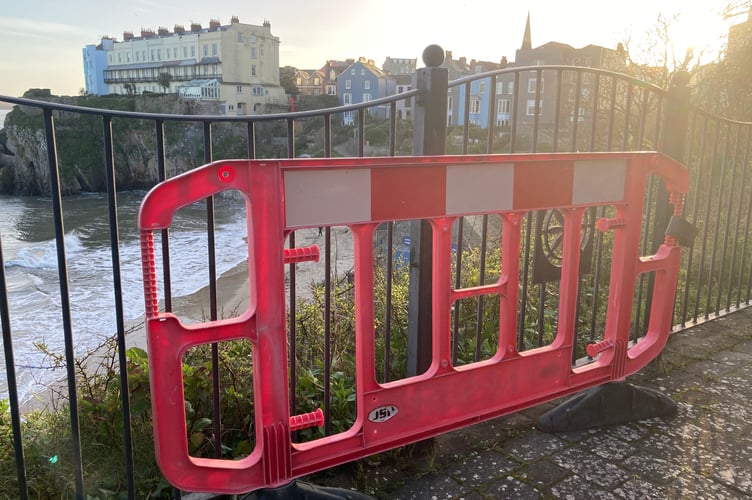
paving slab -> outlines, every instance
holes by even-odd
[[[423,453],[409,456],[411,467],[391,469],[392,477],[382,471],[383,480],[378,487],[366,492],[379,499],[552,499],[681,499],[686,498],[739,499],[752,497],[752,310],[742,310],[724,318],[703,323],[689,330],[673,334],[660,358],[631,378],[630,382],[661,391],[677,402],[677,413],[673,416],[581,431],[547,434],[535,429],[535,419],[553,407],[553,402],[434,438]]]

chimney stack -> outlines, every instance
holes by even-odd
[[[239,23],[239,20],[238,16],[232,16],[231,20],[231,24],[235,24]]]
[[[134,36],[132,32],[128,31],[124,31],[123,34],[123,40],[126,41],[130,41]]]
[[[200,23],[193,23],[192,21],[190,30],[193,32],[201,31],[202,27]]]
[[[212,30],[217,30],[221,25],[220,21],[217,19],[210,19],[209,25],[209,29]]]
[[[168,29],[164,27],[159,27],[158,30],[158,35],[161,37],[168,36],[170,33]]]
[[[185,33],[185,29],[183,25],[177,25],[177,23],[174,27],[174,33],[178,34],[182,34]]]

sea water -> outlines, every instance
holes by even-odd
[[[52,203],[49,197],[22,197],[0,196],[0,236],[9,303],[11,330],[19,395],[23,402],[65,376],[64,368],[56,367],[53,358],[65,352],[62,300]],[[63,198],[64,236],[73,342],[76,356],[83,357],[117,332],[110,227],[106,195],[93,193]],[[187,295],[208,285],[206,205],[202,202],[180,210],[170,229],[171,290],[173,296]],[[144,192],[118,193],[118,231],[124,319],[128,322],[140,318],[144,311],[140,242],[137,226],[137,214]],[[244,201],[215,201],[217,275],[229,270],[247,257],[246,227]],[[7,376],[3,357],[0,372],[0,398],[7,398]]]

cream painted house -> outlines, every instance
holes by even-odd
[[[236,16],[229,25],[223,25],[217,20],[211,20],[207,29],[194,22],[188,30],[177,24],[172,31],[162,27],[156,32],[143,28],[139,37],[125,31],[123,40],[102,46],[107,52],[106,67],[100,68],[110,92],[121,94],[152,92],[178,93],[185,98],[219,100],[226,114],[256,114],[272,112],[288,105],[284,90],[279,83],[279,38],[272,35],[270,22],[266,21],[260,26],[240,23]]]

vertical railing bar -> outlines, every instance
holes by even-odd
[[[297,285],[296,278],[296,264],[291,262],[288,269],[289,271],[289,341],[290,345],[289,366],[290,375],[289,380],[290,389],[289,398],[290,411],[292,415],[297,414],[296,396],[297,394],[297,304],[296,289]],[[288,238],[289,244],[289,248],[295,248],[296,244],[295,237],[295,231],[290,231]]]
[[[687,322],[687,316],[689,308],[689,297],[690,287],[692,280],[692,267],[695,245],[693,241],[687,252],[686,275],[682,300],[681,319],[681,326],[684,327]],[[688,206],[693,206],[693,211],[692,220],[696,222],[699,203],[697,203],[701,168],[701,158],[699,158],[695,168],[694,179],[691,183],[691,200],[688,205],[685,205],[685,212]],[[693,158],[692,151],[692,146],[696,143],[693,139],[695,135],[699,115],[694,113],[688,117],[691,121],[688,128],[690,135],[688,155],[687,158]]]
[[[611,76],[612,81],[610,97],[610,106],[608,124],[607,147],[607,151],[611,151],[613,146],[615,116],[616,108],[616,98],[618,83],[617,77]]]
[[[622,151],[626,151],[630,150],[629,147],[630,116],[631,114],[631,104],[633,92],[633,86],[631,82],[627,82],[627,91],[625,101],[624,121],[622,143]]]
[[[533,214],[530,212],[525,215],[526,220],[525,229],[525,242],[524,259],[522,267],[522,284],[518,315],[518,350],[524,350],[524,338],[528,288],[529,286],[529,267],[532,225],[532,220]]]
[[[331,287],[332,283],[331,276],[331,226],[326,226],[325,231],[324,281],[325,292],[324,315],[325,319],[324,326],[324,393],[325,435],[331,434],[331,404],[330,400],[331,394],[331,366],[332,362],[331,355],[331,296],[332,292]]]
[[[558,151],[560,115],[562,102],[561,97],[564,71],[558,68],[556,71],[557,76],[556,78],[557,82],[554,102],[555,104],[554,111],[552,145],[552,152],[556,152]]]
[[[536,153],[538,148],[539,130],[541,107],[541,86],[542,70],[538,67],[535,71],[536,77],[536,81],[535,104],[534,108],[533,131],[532,137],[531,152]]]
[[[83,478],[82,456],[75,367],[75,356],[73,339],[68,276],[64,236],[65,236],[56,141],[52,113],[52,109],[44,108],[43,114],[50,178],[49,182],[53,208],[55,238],[57,254],[57,260],[65,349],[66,371],[69,401],[72,449],[73,470],[76,498],[81,499],[85,498]]]
[[[120,248],[117,208],[116,182],[111,117],[103,115],[103,137],[105,152],[105,170],[107,181],[107,193],[111,251],[116,322],[118,359],[119,365],[121,410],[123,421],[123,439],[126,468],[126,479],[129,499],[135,498],[136,492],[135,488],[132,434],[127,363],[123,303],[122,285],[119,246]]]
[[[324,114],[324,143],[325,157],[330,158],[332,155],[332,131],[331,122],[332,114]]]
[[[463,245],[464,217],[457,218],[458,224],[457,243],[456,268],[454,284],[455,289],[461,288],[461,277],[462,263]],[[455,301],[454,304],[453,332],[452,359],[452,363],[456,365],[459,346],[459,320],[461,309],[461,301]]]
[[[706,241],[708,231],[711,224],[710,221],[712,200],[713,196],[713,172],[716,170],[715,167],[720,136],[721,124],[716,122],[716,136],[712,148],[711,155],[711,164],[710,181],[708,189],[708,196],[705,214],[705,229],[703,237]],[[710,263],[708,273],[706,302],[705,303],[704,319],[709,319],[710,299],[712,292],[712,281],[714,268],[715,252],[715,242],[713,242],[710,258]],[[721,171],[719,183],[721,190],[723,185],[722,181],[723,177],[723,173]],[[703,244],[703,265],[704,263],[704,255],[706,247]]]
[[[520,94],[519,92],[520,72],[515,70],[514,75],[512,101],[512,116],[510,122],[511,127],[510,130],[510,154],[516,152],[516,141],[518,124],[519,98]]]
[[[389,156],[395,156],[396,152],[397,124],[396,117],[396,101],[391,101],[389,111]]]
[[[711,277],[715,276],[716,253],[718,249],[718,238],[720,229],[721,211],[723,199],[722,193],[723,193],[726,174],[726,156],[729,145],[729,136],[728,125],[726,125],[725,146],[721,155],[721,166],[720,175],[718,183],[718,189],[716,209],[716,217],[714,227],[714,231],[708,276]],[[709,278],[708,283],[706,301],[706,320],[709,316],[711,305],[712,290],[713,280]],[[717,142],[714,151],[713,163],[715,163],[718,144]],[[719,122],[718,129],[720,135],[721,126]],[[705,215],[709,218],[710,214],[709,210]]]
[[[216,321],[218,317],[217,290],[216,253],[215,232],[215,216],[214,197],[210,196],[206,200],[207,238],[207,242],[210,306],[209,305],[210,321]],[[221,432],[221,418],[219,360],[218,343],[211,343],[213,402],[213,417],[212,421],[215,447],[214,452],[215,458],[221,458],[222,453]],[[209,164],[212,160],[212,144],[211,121],[203,121],[203,130],[204,162]]]
[[[27,472],[23,447],[23,435],[21,423],[20,406],[18,394],[13,347],[9,305],[8,301],[7,284],[5,272],[5,263],[2,251],[2,239],[0,234],[0,292],[0,325],[2,329],[2,336],[8,395],[10,407],[14,454],[17,474],[19,498],[25,500],[29,498],[28,487],[26,476]]]
[[[705,256],[707,244],[707,232],[710,224],[705,223],[703,228],[698,267],[698,277],[694,308],[694,321],[696,322],[699,316],[699,312],[704,271]],[[710,132],[708,131],[709,119],[705,118],[701,132],[699,153],[698,158],[698,170],[703,171],[702,166],[705,162],[706,150],[706,138]],[[714,169],[712,163],[708,172],[708,191],[706,195],[704,214],[709,214],[710,206],[712,198],[710,191],[712,187],[713,171]],[[693,221],[698,222],[700,199],[699,201],[700,183],[698,182],[695,191],[697,195]],[[702,177],[698,172],[698,180]]]
[[[387,224],[387,246],[386,259],[385,312],[385,316],[384,323],[385,327],[384,338],[384,375],[383,379],[384,383],[390,382],[391,362],[391,316],[392,312],[393,264],[393,230],[394,222],[390,220]]]
[[[255,122],[250,119],[247,123],[247,155],[248,159],[256,159],[256,147],[255,126]]]
[[[364,157],[365,153],[364,151],[365,145],[365,116],[367,112],[365,108],[358,109],[358,125],[357,123],[358,131],[357,145],[358,151],[358,157]]]
[[[494,137],[495,133],[496,117],[496,76],[493,74],[490,78],[489,89],[490,100],[488,108],[488,128],[486,152],[489,154],[493,154]]]
[[[537,330],[538,336],[537,341],[537,347],[543,346],[543,341],[545,330],[545,310],[546,292],[546,288],[547,282],[541,282],[539,285],[539,305],[537,317]]]
[[[572,120],[570,151],[573,152],[577,151],[577,138],[579,127],[579,112],[581,96],[582,76],[582,71],[578,70],[576,72],[575,96]]]
[[[744,264],[748,240],[750,232],[750,226],[752,226],[750,222],[750,217],[752,217],[752,196],[747,196],[748,202],[746,217],[745,219],[746,223],[745,233],[740,260],[740,266],[741,266],[737,288],[738,288],[737,299],[737,308],[741,302],[742,278],[744,273],[745,266]],[[746,171],[748,167],[750,159],[750,144],[752,141],[752,130],[749,126],[745,127],[747,132],[747,139],[745,149],[745,156],[743,165],[743,169]],[[745,300],[749,303],[749,291]],[[752,278],[752,272],[750,272],[748,277]]]
[[[469,133],[470,123],[469,119],[471,98],[470,100],[471,88],[471,82],[464,83],[464,95],[463,118],[463,145],[462,154],[464,155],[468,154]]]
[[[597,124],[599,106],[600,88],[600,74],[597,73],[593,75],[594,77],[594,85],[591,94],[591,106],[592,108],[591,113],[592,115],[590,131],[590,151],[595,151]]]
[[[602,251],[604,234],[600,231],[597,231],[596,248],[596,256],[593,274],[593,307],[591,320],[590,337],[590,342],[594,341],[596,328],[598,307],[599,307],[600,279],[602,260]],[[602,206],[599,209],[599,218],[605,217],[606,207]]]
[[[738,244],[738,231],[735,231],[733,236],[732,253],[729,264],[728,282],[727,293],[726,310],[730,312],[733,292],[733,276]],[[733,192],[736,182],[733,181],[735,167],[738,161],[742,130],[742,126],[737,126],[737,131],[733,158],[732,163],[732,196],[729,202],[730,211],[733,198]],[[741,211],[743,203],[743,193],[746,180],[746,169],[742,169],[742,175],[739,183],[739,196],[738,205],[736,211],[736,224],[737,228],[741,226]],[[731,215],[729,214],[727,221],[724,248],[727,243],[727,239],[729,235]]]
[[[734,188],[733,167],[736,157],[736,150],[733,154],[730,152],[731,148],[732,125],[727,124],[726,131],[726,146],[723,154],[722,163],[723,166],[722,171],[724,173],[730,170],[729,176],[729,192],[728,201],[723,212],[726,217],[726,222],[724,230],[724,235],[719,266],[718,291],[716,295],[715,308],[715,312],[719,314],[722,296],[724,271],[727,252],[729,224],[731,217],[730,213],[735,189]],[[721,211],[724,205],[723,196],[719,195],[718,212],[718,224],[716,224],[716,235],[720,231]],[[724,193],[723,182],[723,176],[722,178],[719,192]],[[729,156],[733,157],[729,167]]]
[[[648,90],[644,88],[639,88],[642,95],[642,108],[640,111],[640,118],[638,126],[637,141],[637,150],[642,150],[644,145],[644,138],[646,127],[647,119],[649,108],[649,94]]]
[[[487,248],[488,228],[488,214],[482,215],[482,226],[479,271],[479,281],[478,286],[485,285],[486,259]],[[484,302],[484,295],[479,295],[477,300],[476,323],[476,333],[475,362],[479,361],[481,352],[480,348],[482,339]]]
[[[287,125],[287,142],[288,158],[295,158],[295,144],[294,123],[294,119],[289,117],[286,121]]]
[[[161,244],[163,268],[164,297],[164,306],[166,312],[172,312],[171,272],[169,246],[169,233],[168,229],[161,229]],[[155,127],[157,154],[157,167],[158,181],[161,182],[165,181],[167,177],[166,166],[165,143],[165,124],[163,119],[157,119],[155,122]]]

